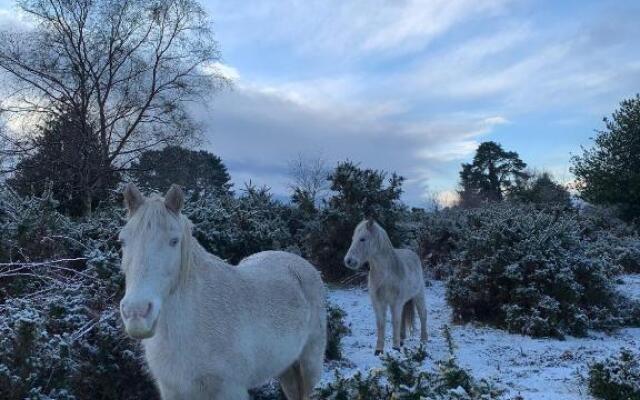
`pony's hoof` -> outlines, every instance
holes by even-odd
[[[400,347],[404,347],[404,341],[402,341],[404,340],[400,341]]]
[[[401,351],[400,347],[395,347],[394,345],[393,349],[399,352]]]
[[[383,350],[375,350],[374,355],[376,356],[381,355],[383,354]]]

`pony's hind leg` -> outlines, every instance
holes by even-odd
[[[299,361],[295,361],[293,365],[288,368],[280,375],[279,380],[282,389],[285,395],[288,400],[303,400],[304,387],[304,383],[301,368]]]
[[[280,376],[280,384],[288,400],[310,400],[313,389],[320,379],[323,369],[324,356],[326,344],[326,326],[323,324],[319,324],[318,330],[313,332],[302,352],[299,359]]]
[[[404,340],[408,337],[407,332],[408,331],[409,335],[413,335],[415,331],[414,323],[415,309],[414,299],[411,299],[405,303],[402,310],[402,316],[400,338],[400,345],[403,346],[404,344]]]
[[[316,358],[303,361],[301,360],[297,361],[283,373],[279,377],[280,384],[285,395],[288,400],[309,400],[312,390],[319,379],[322,369],[322,358],[314,357]]]

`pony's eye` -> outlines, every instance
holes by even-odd
[[[178,238],[174,238],[172,239],[171,239],[169,243],[171,247],[172,246],[176,246],[178,244],[179,240]]]
[[[360,242],[363,242],[367,239],[364,238],[360,238]]]

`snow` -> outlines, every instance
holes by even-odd
[[[451,310],[446,302],[444,282],[434,280],[427,289],[429,340],[427,344],[429,355],[427,369],[433,367],[435,361],[444,359],[448,352],[441,328],[449,324],[456,346],[456,354],[460,365],[470,370],[475,378],[488,378],[507,391],[504,398],[512,398],[519,394],[525,399],[574,400],[591,399],[586,382],[589,364],[617,354],[622,346],[635,352],[640,346],[640,328],[624,328],[610,334],[592,331],[586,338],[568,337],[564,340],[552,339],[536,339],[488,327],[469,324],[462,325],[452,324],[450,320]],[[343,339],[343,354],[347,361],[330,365],[324,372],[323,380],[332,380],[336,368],[346,375],[381,367],[381,359],[374,354],[376,336],[374,315],[366,289],[333,289],[329,291],[329,299],[347,312],[346,320],[353,332]],[[618,289],[633,298],[640,300],[640,274],[623,276]],[[391,352],[391,327],[388,320],[385,350]],[[418,340],[414,337],[407,342],[407,346],[418,346]]]

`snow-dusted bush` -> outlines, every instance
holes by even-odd
[[[584,239],[584,233],[574,214],[547,211],[506,204],[502,204],[480,209],[469,210],[466,215],[468,230],[458,242],[459,250],[454,261],[455,267],[447,286],[447,298],[454,310],[454,318],[462,321],[479,320],[516,332],[534,336],[584,335],[589,328],[608,329],[623,325],[640,323],[640,306],[615,292],[610,272],[611,264],[606,260],[590,257],[589,242]]]
[[[0,218],[2,241],[0,278],[0,399],[83,399],[87,398],[114,399],[156,398],[155,389],[144,371],[136,344],[124,336],[117,310],[117,301],[121,298],[124,285],[123,277],[119,270],[119,251],[116,239],[123,217],[120,207],[102,209],[89,218],[72,220],[56,212],[50,197],[21,199],[9,190],[1,190]]]
[[[0,312],[0,398],[10,400],[35,399],[39,400],[58,399],[75,399],[98,398],[107,400],[149,398],[158,398],[154,387],[143,368],[137,347],[125,337],[115,308],[95,309],[94,298],[90,291],[79,286],[60,285],[53,293],[25,299],[12,299],[3,303]]]
[[[591,206],[586,206],[575,216],[581,228],[581,234],[588,247],[588,256],[604,260],[609,263],[611,267],[609,271],[612,276],[622,272],[633,273],[640,273],[640,238],[634,227],[617,218],[614,210]]]
[[[186,203],[184,213],[194,222],[194,235],[207,250],[233,263],[240,261],[244,257],[263,250],[286,249],[291,249],[294,243],[286,219],[287,207],[273,199],[268,189],[248,186],[242,194],[237,198],[227,195],[222,195],[214,193],[202,193]]]
[[[435,279],[444,279],[451,275],[452,269],[452,261],[459,250],[459,242],[464,235],[466,235],[468,230],[467,221],[464,216],[467,211],[462,209],[447,209],[424,214],[420,219],[416,235],[418,244],[419,254],[429,275]]]
[[[377,399],[381,400],[404,399],[459,400],[491,399],[499,397],[501,391],[496,389],[491,383],[485,380],[477,381],[465,370],[458,365],[452,347],[448,357],[443,360],[436,362],[436,371],[424,371],[427,354],[425,349],[421,347],[414,350],[404,349],[403,353],[393,353],[383,357],[383,368],[372,370],[365,374],[358,372],[351,377],[344,377],[336,369],[334,380],[326,384],[317,390],[317,396],[318,400],[351,399]]]
[[[589,387],[593,396],[605,400],[640,400],[640,356],[627,349],[623,349],[617,357],[613,357],[601,362],[598,362],[590,366],[589,377]]]
[[[249,390],[250,398],[252,400],[287,400],[277,380],[273,379],[266,384],[261,387],[255,389]]]
[[[312,221],[305,225],[304,232],[301,236],[307,256],[322,272],[324,280],[337,281],[353,276],[352,272],[343,266],[343,259],[349,247],[354,229],[363,218],[373,216],[384,227],[392,242],[398,247],[404,242],[405,234],[400,223],[407,213],[406,206],[400,202],[403,178],[395,174],[388,174],[383,171],[362,168],[349,160],[338,164],[329,177],[331,184],[331,194]]]
[[[57,203],[53,198],[50,192],[45,192],[43,197],[22,198],[6,185],[0,183],[0,260],[13,261],[27,261],[53,257],[64,249],[61,243],[52,238],[61,228],[69,225],[69,219],[56,211]]]
[[[327,302],[327,343],[325,353],[325,360],[338,360],[342,359],[342,348],[341,341],[344,336],[350,334],[351,330],[346,324],[344,319],[346,316],[346,312],[336,305],[331,303]]]
[[[584,207],[579,210],[566,208],[529,206],[518,204],[503,203],[485,206],[489,209],[514,207],[527,213],[538,213],[572,219],[578,228],[578,237],[589,258],[600,259],[608,265],[607,273],[612,276],[625,272],[630,273],[640,272],[640,238],[634,228],[616,217],[613,211],[592,206]],[[454,208],[422,214],[418,222],[419,227],[416,231],[416,239],[420,255],[430,275],[436,279],[447,279],[453,271],[454,262],[465,251],[466,239],[469,235],[473,235],[476,228],[472,223],[472,215],[479,213],[481,209],[471,209]]]

